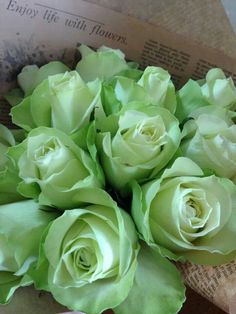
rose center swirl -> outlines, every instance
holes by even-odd
[[[74,253],[74,259],[76,266],[80,268],[80,269],[87,270],[87,271],[93,266],[96,261],[96,257],[92,249],[88,247],[84,247],[82,248],[81,248],[75,252]]]

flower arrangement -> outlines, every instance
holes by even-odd
[[[38,289],[50,292],[57,301],[72,310],[95,314],[111,309],[118,314],[134,313],[173,314],[179,311],[185,299],[185,288],[180,274],[172,261],[190,261],[201,264],[216,265],[233,260],[236,256],[236,129],[235,123],[236,89],[231,78],[226,78],[221,69],[211,69],[201,81],[189,80],[180,90],[176,91],[169,73],[160,67],[150,66],[141,71],[135,62],[127,62],[122,51],[102,46],[96,52],[86,46],[80,45],[81,58],[74,71],[58,61],[51,62],[39,68],[34,65],[25,66],[17,78],[19,87],[9,92],[5,97],[12,106],[11,112],[12,122],[20,128],[11,130],[0,124],[0,304],[8,304],[16,288],[33,284]]]

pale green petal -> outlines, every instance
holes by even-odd
[[[201,107],[193,111],[189,116],[195,119],[198,119],[202,114],[216,117],[219,119],[223,120],[229,126],[234,124],[233,120],[236,116],[236,112],[231,111],[226,108],[223,108],[219,106],[215,105],[210,105],[202,107]]]
[[[84,45],[78,48],[82,53],[82,58],[77,65],[76,69],[80,75],[86,82],[94,80],[98,78],[102,80],[108,79],[122,71],[128,69],[129,67],[124,58],[123,53],[119,50],[109,48],[105,47],[99,49],[95,52],[91,52],[91,50],[86,49]]]
[[[38,126],[45,126],[50,127],[51,125],[51,106],[49,94],[50,92],[49,87],[48,80],[44,80],[43,82],[36,87],[31,96],[30,101],[31,102],[30,107],[30,112],[33,118],[34,123]],[[57,74],[56,76],[60,78],[64,75],[62,74]]]
[[[153,104],[157,104],[159,106],[164,107],[170,111],[171,113],[175,113],[176,105],[175,88],[171,80],[169,73],[165,70],[159,67],[149,66],[144,71],[142,76],[138,82],[139,85],[143,87],[149,98]]]
[[[181,122],[190,115],[197,109],[206,106],[213,105],[217,106],[221,108],[223,107],[229,109],[234,110],[236,105],[236,89],[233,82],[232,78],[226,78],[222,70],[220,69],[210,69],[206,75],[206,79],[199,81],[189,80],[177,93],[177,105],[176,116]]]
[[[141,237],[145,242],[160,254],[164,257],[167,257],[171,259],[176,260],[182,259],[168,249],[168,246],[164,248],[160,244],[156,245],[150,227],[150,223],[155,223],[150,221],[150,208],[152,201],[156,195],[157,192],[160,187],[160,180],[154,180],[146,184],[141,187],[135,182],[133,182],[132,187],[133,196],[131,210],[132,216],[134,220]]]
[[[120,163],[119,157],[113,157],[111,149],[111,140],[109,134],[104,134],[103,138],[101,137],[100,153],[101,163],[105,172],[106,178],[110,184],[117,189],[128,190],[128,185],[134,178],[140,180],[145,177],[149,176],[150,170],[145,167],[132,166],[125,164]],[[119,180],[116,179],[119,177]]]
[[[119,49],[114,49],[104,45],[103,45],[97,49],[97,52],[112,52],[112,53],[117,55],[119,58],[123,60],[124,58],[125,60],[125,54]],[[132,62],[131,67],[131,69],[134,65]]]
[[[227,128],[227,123],[223,120],[213,115],[203,114],[201,114],[196,120],[196,122],[201,134],[204,136],[208,136],[209,137],[216,134],[221,132],[222,131]]]
[[[23,99],[24,95],[21,89],[20,88],[17,88],[13,89],[8,92],[4,95],[4,97],[11,106],[14,106],[20,103]]]
[[[45,240],[46,237],[49,229],[53,221],[51,221],[46,228],[45,227],[43,234],[42,232],[41,240],[39,245],[38,256],[37,262],[32,264],[27,273],[29,276],[33,281],[34,287],[39,290],[50,291],[49,289],[48,282],[48,273],[49,263],[45,255],[44,248],[43,248]]]
[[[51,183],[40,184],[41,189],[41,193],[39,196],[39,203],[43,205],[52,206],[56,207],[59,209],[67,209],[76,207],[83,204],[83,189],[90,189],[90,193],[93,193],[93,189],[100,187],[99,183],[95,177],[91,175],[71,186],[67,187],[65,184],[69,182],[64,182],[63,177],[63,173],[53,178],[53,182]]]
[[[19,85],[26,95],[30,95],[32,93],[33,89],[33,83],[37,74],[37,73],[39,70],[38,66],[36,65],[28,65],[24,67],[23,68],[22,70],[19,74],[17,78],[18,82]]]
[[[26,130],[27,131],[29,131],[37,126],[34,121],[31,112],[31,96],[24,98],[20,103],[12,108],[10,114],[12,118],[12,122],[17,125]]]
[[[209,70],[206,76],[205,84],[202,85],[201,88],[203,94],[205,98],[210,104],[219,106],[234,110],[236,107],[236,89],[234,85],[234,83],[231,77],[230,78],[226,78],[223,71],[221,69],[215,68],[210,70]]]
[[[17,190],[17,186],[20,180],[17,169],[12,161],[7,154],[8,150],[15,145],[15,139],[12,132],[8,128],[1,124],[0,125],[0,204],[11,203],[23,199],[23,197],[19,194]]]
[[[93,94],[89,88],[84,82],[76,71],[72,71],[64,74],[64,76],[57,79],[55,76],[49,77],[49,88],[51,93],[50,98],[52,110],[52,126],[61,130],[67,133],[72,133],[83,127],[85,125],[89,123],[90,115],[96,104],[100,95],[100,87],[99,85],[95,94]]]
[[[112,152],[114,157],[120,157],[120,162],[131,166],[135,166],[149,161],[155,157],[156,155],[160,153],[161,149],[167,142],[167,136],[166,128],[164,122],[160,116],[150,117],[141,112],[132,110],[126,112],[120,117],[119,122],[119,129],[114,137],[112,141]]]
[[[6,147],[15,145],[15,140],[13,135],[11,131],[6,127],[2,124],[0,124],[0,143]],[[1,149],[1,153],[5,152],[2,150],[3,146]],[[6,152],[6,149],[5,150]]]
[[[11,162],[10,161],[7,165],[7,167],[8,167],[5,172],[0,174],[0,204],[5,204],[14,202],[22,200],[25,196],[22,196],[18,190],[18,185],[20,182],[20,178],[19,178],[17,170]]]
[[[36,86],[40,84],[43,80],[47,79],[49,75],[55,75],[53,74],[63,73],[69,70],[69,68],[61,62],[57,61],[53,61],[46,64],[39,68],[35,65],[28,65],[24,67],[19,75],[18,74],[17,80],[20,87],[21,87],[25,94],[25,96],[29,96],[32,93]]]
[[[153,67],[149,67],[144,71],[142,76],[138,82],[131,78],[119,75],[114,78],[112,85],[114,89],[113,94],[118,101],[125,105],[131,102],[144,102],[168,109],[170,112],[174,113],[176,105],[175,90],[173,83],[170,80],[170,75],[164,70],[160,68]]]
[[[39,196],[41,191],[40,190],[39,185],[36,183],[32,183],[28,184],[23,181],[22,181],[18,184],[17,189],[17,190],[23,197],[28,198],[34,199],[38,199]]]
[[[183,138],[181,146],[181,150],[184,156],[187,156],[197,163],[198,163],[201,168],[205,170],[210,169],[219,176],[226,177],[234,180],[236,173],[236,162],[235,158],[236,150],[236,128],[232,120],[234,114],[225,109],[214,106],[207,106],[193,113],[195,118],[196,119],[187,121],[183,130]]]
[[[150,248],[143,244],[138,256],[138,264],[133,285],[131,290],[128,296],[123,303],[122,303],[117,307],[113,309],[115,313],[120,314],[140,313],[145,314],[174,314],[179,311],[185,299],[185,288],[180,274],[174,265],[166,259]]]
[[[215,80],[218,79],[225,79],[226,77],[222,69],[218,68],[215,68],[211,69],[207,72],[205,81],[209,84],[210,87],[213,87],[214,83]]]
[[[118,239],[119,234],[115,233],[113,228],[110,227],[108,223],[106,223],[106,219],[102,219],[94,215],[94,217],[87,215],[87,217],[85,216],[83,220],[85,222],[89,225],[93,234],[96,234],[96,240],[98,244],[103,260],[102,271],[101,276],[105,275],[110,269],[117,271],[118,264],[119,258],[119,247],[113,245],[118,242],[119,238]],[[94,207],[89,207],[90,210],[97,209]],[[112,275],[116,275],[115,274],[113,270]]]
[[[44,230],[51,221],[57,217],[56,213],[42,211],[37,203],[31,200],[24,201],[0,206],[0,241],[1,245],[0,252],[0,302],[4,303],[8,302],[14,292],[18,287],[30,284],[32,281],[26,274],[32,264],[37,260],[40,240]]]
[[[190,80],[177,92],[176,98],[177,96],[177,106],[175,115],[179,120],[181,122],[186,118],[195,110],[201,107],[209,105],[209,104],[203,97],[201,89],[199,85],[196,81]]]
[[[134,261],[128,272],[119,279],[121,280],[107,279],[102,279],[92,283],[79,288],[69,288],[63,289],[58,286],[50,285],[50,290],[56,300],[60,303],[66,306],[70,309],[76,311],[80,311],[85,312],[91,314],[95,314],[100,313],[107,309],[115,307],[125,300],[133,284],[134,277],[137,263]],[[77,298],[79,294],[81,297]]]
[[[82,44],[78,47],[80,48],[78,49],[80,53],[82,58],[84,58],[89,55],[94,53],[94,50],[93,50],[87,46]]]
[[[120,72],[119,71],[119,76],[121,76],[129,78],[135,80],[133,81],[138,81],[141,77],[143,73],[143,71],[136,68],[131,68],[124,70]],[[129,61],[129,66],[131,66],[130,62]]]
[[[104,110],[105,117],[110,115],[114,113],[119,112],[122,106],[121,102],[120,102],[116,96],[113,86],[107,85],[105,83],[102,85],[101,98],[100,111],[103,110]],[[96,112],[95,118],[97,122],[99,122],[98,109],[96,109],[95,114]],[[101,126],[103,123],[103,119],[104,117],[102,117]]]
[[[115,84],[114,89],[115,94],[117,99],[124,105],[128,104],[129,102],[136,101],[151,101],[148,94],[145,91],[143,87],[137,84],[134,80],[124,77],[118,77]]]
[[[203,174],[203,172],[199,166],[194,162],[191,159],[183,157],[178,157],[173,163],[170,168],[166,168],[162,176],[163,179],[171,177],[186,176],[202,176]]]

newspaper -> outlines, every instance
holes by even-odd
[[[203,45],[206,45],[215,49],[219,49],[223,51],[228,55],[234,58],[236,53],[236,37],[223,6],[221,0],[183,0],[179,1],[171,0],[134,0],[86,0],[86,1],[98,4],[101,6],[112,9],[123,14],[134,16],[144,21],[163,27],[172,32],[186,36],[199,42]],[[235,1],[229,0],[222,0],[227,4],[227,8],[234,17],[235,5]]]
[[[0,0],[0,73],[1,93],[4,93],[15,84],[16,76],[25,64],[43,64],[51,60],[61,60],[70,66],[74,66],[79,59],[78,53],[76,48],[82,43],[95,48],[104,45],[120,49],[125,52],[127,59],[137,61],[142,69],[148,65],[162,66],[170,72],[177,88],[184,84],[190,77],[194,79],[202,78],[211,67],[219,67],[223,69],[227,76],[231,76],[236,82],[236,60],[215,49],[204,47],[191,41],[186,37],[181,36],[156,26],[129,16],[129,17],[100,6],[80,0],[69,0],[65,1],[47,0]],[[186,283],[196,291],[216,304],[228,313],[231,305],[235,303],[236,297],[236,261],[226,265],[215,267],[198,266],[187,263],[179,266],[184,276]],[[1,98],[1,122],[6,124],[10,121],[8,115],[9,107]]]

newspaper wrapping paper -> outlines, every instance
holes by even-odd
[[[223,8],[222,3],[226,3],[230,9],[229,15],[234,17],[235,5],[235,1],[229,0],[183,0],[179,1],[169,0],[134,0],[107,0],[85,0],[89,2],[98,4],[101,6],[112,9],[118,12],[134,16],[140,19],[165,28],[172,32],[186,36],[199,42],[204,45],[207,45],[213,48],[219,49],[225,52],[230,56],[235,57],[236,51],[236,37],[231,25],[230,24],[225,11]]]
[[[189,77],[196,79],[203,77],[209,68],[218,66],[224,70],[227,76],[231,76],[236,82],[236,60],[225,55],[221,52],[192,43],[186,38],[151,24],[146,23],[134,18],[126,16],[90,3],[80,0],[70,0],[62,2],[50,0],[0,0],[0,74],[1,92],[3,93],[15,84],[16,76],[24,65],[36,63],[40,65],[51,60],[59,59],[70,65],[74,65],[78,59],[76,48],[82,43],[95,47],[102,45],[123,49],[128,59],[138,61],[142,67],[152,64],[164,67],[170,72],[177,87],[182,85]],[[214,303],[227,312],[236,313],[235,307],[236,299],[236,261],[229,264],[217,267],[199,266],[188,263],[178,265],[185,278],[186,283],[196,291]],[[1,98],[1,122],[9,125],[9,106]],[[14,313],[5,309],[3,313],[8,314]]]
[[[185,264],[178,263],[177,266],[184,276],[186,284],[206,298],[221,308],[227,313],[236,314],[236,261],[233,261],[230,263],[219,266],[207,266],[197,265],[190,263],[183,263]]]

